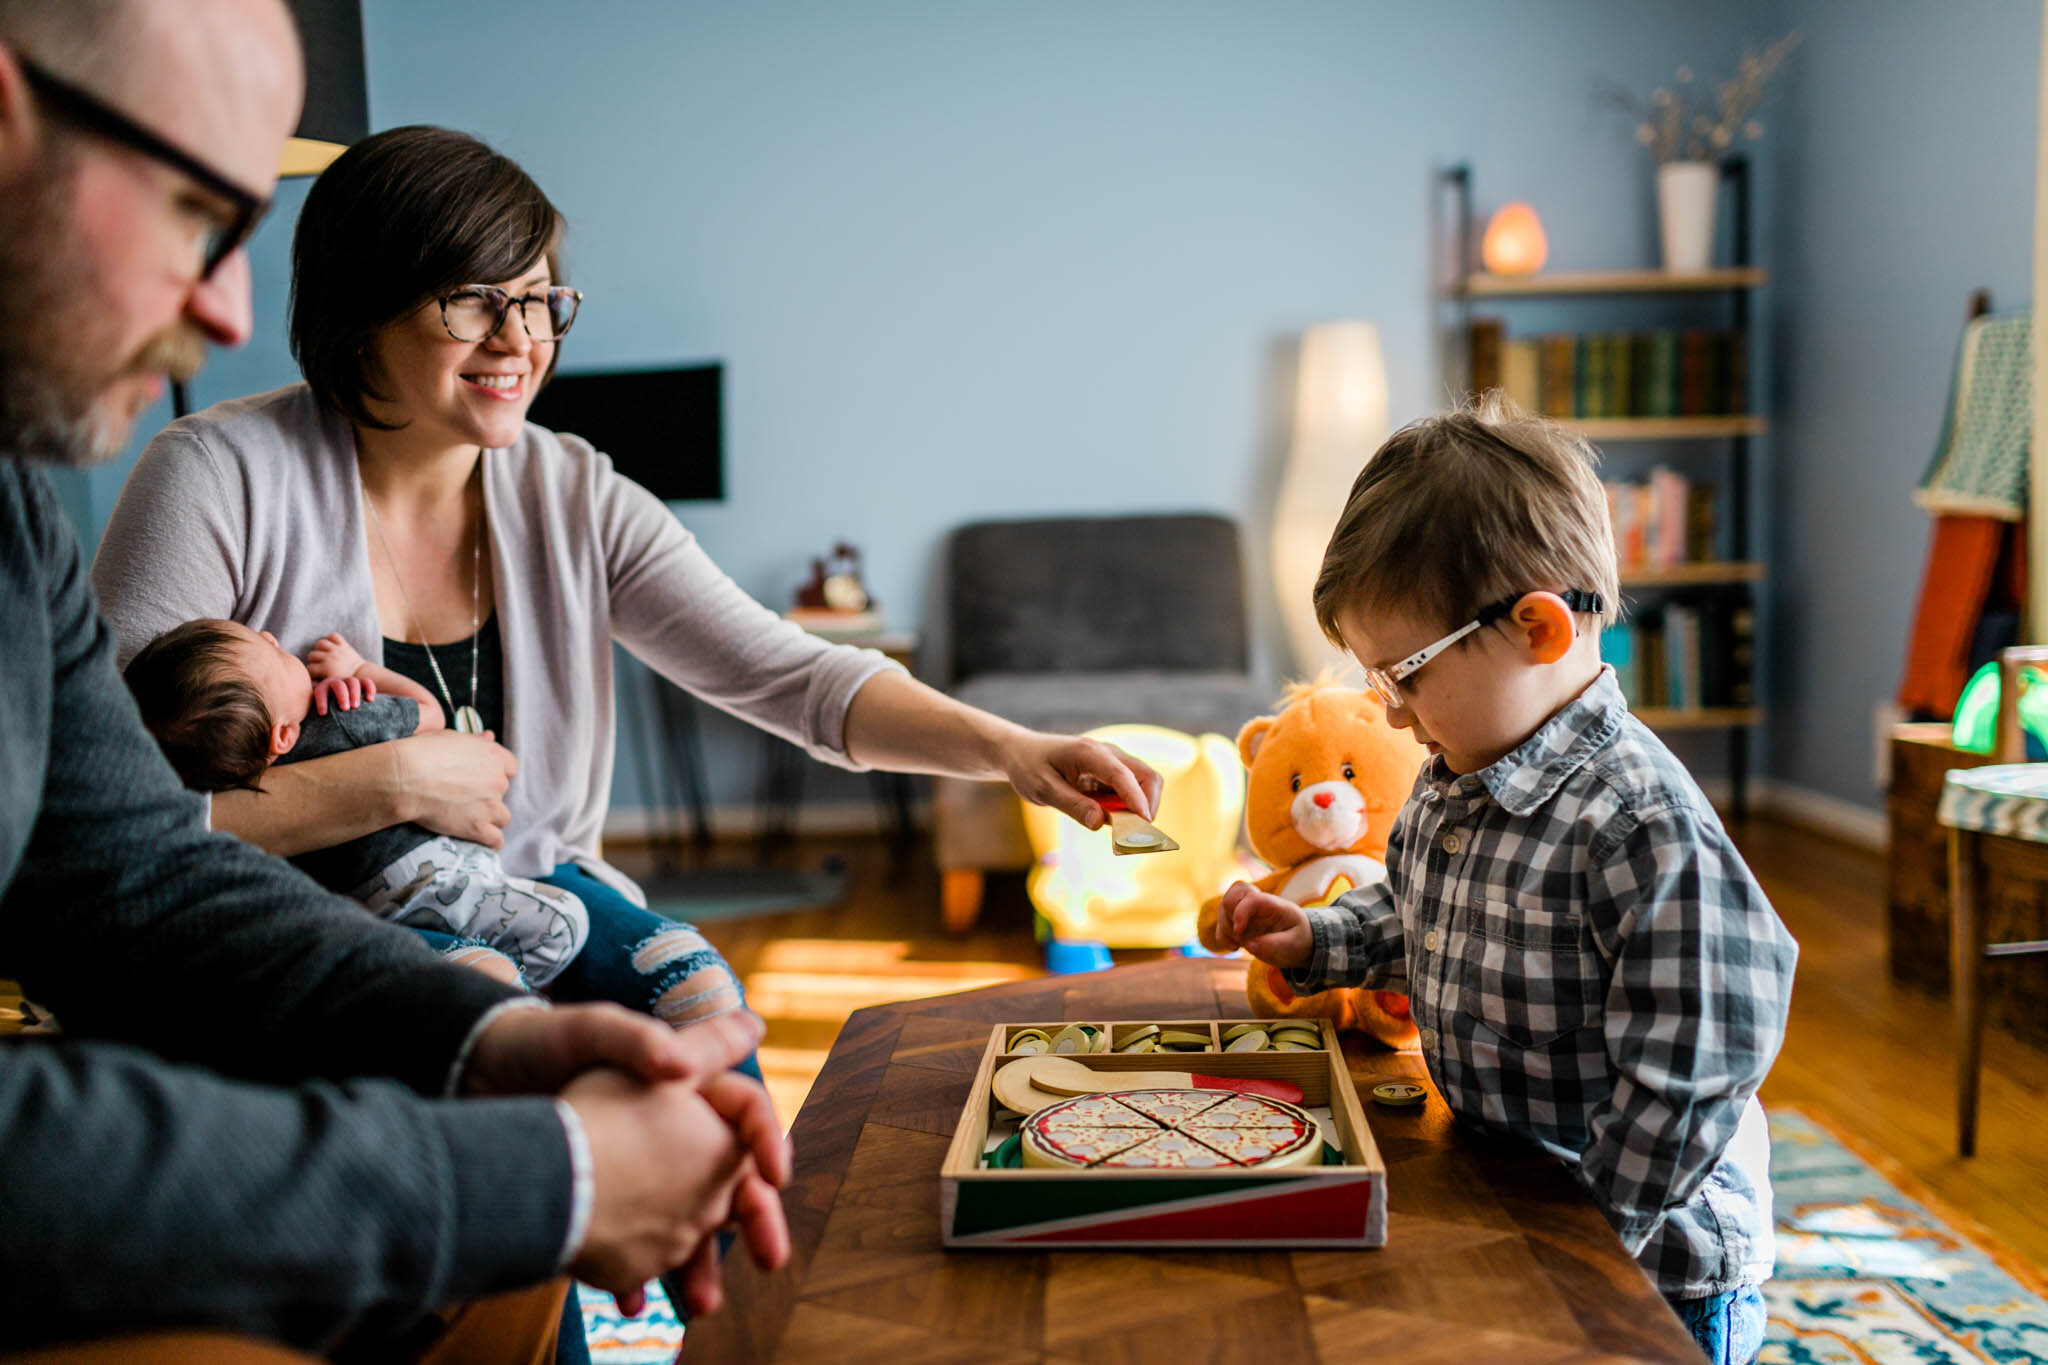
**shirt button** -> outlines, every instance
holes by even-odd
[[[1440,942],[1438,931],[1432,930],[1424,936],[1424,946],[1426,950],[1433,952],[1437,950]]]
[[[1426,804],[1433,804],[1440,799],[1440,793],[1433,789],[1426,789],[1422,794],[1421,800]]]
[[[1424,1028],[1419,1031],[1419,1042],[1422,1049],[1426,1052],[1434,1050],[1438,1039],[1437,1032],[1430,1028]]]
[[[1458,854],[1462,847],[1462,841],[1456,833],[1451,833],[1444,836],[1441,845],[1445,852],[1452,855]]]

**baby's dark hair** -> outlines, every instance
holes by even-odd
[[[145,723],[187,788],[209,792],[259,788],[260,779],[269,766],[272,719],[260,690],[237,670],[233,650],[244,642],[224,620],[199,619],[177,627],[155,638],[131,659],[123,678],[137,699]]]

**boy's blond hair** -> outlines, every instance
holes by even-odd
[[[1527,591],[1582,589],[1600,595],[1602,625],[1619,616],[1618,567],[1605,492],[1593,469],[1598,457],[1583,439],[1561,424],[1527,413],[1495,389],[1450,412],[1411,423],[1394,434],[1368,462],[1354,483],[1325,555],[1312,598],[1319,626],[1342,649],[1336,618],[1340,612],[1391,610],[1453,630],[1493,602]]]

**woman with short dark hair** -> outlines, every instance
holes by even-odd
[[[598,856],[613,764],[612,643],[621,643],[674,683],[837,764],[1008,779],[1027,800],[1054,805],[1093,827],[1104,818],[1090,791],[1114,791],[1149,813],[1160,781],[1145,765],[1093,740],[1032,732],[951,701],[874,652],[824,643],[752,600],[716,567],[666,508],[582,440],[525,423],[527,405],[552,371],[582,298],[563,281],[560,214],[519,166],[464,133],[409,126],[370,136],[342,155],[311,188],[294,238],[291,342],[307,382],[215,406],[168,426],[144,451],[111,518],[93,573],[123,661],[162,631],[200,617],[226,617],[274,635],[295,655],[334,631],[444,700],[450,732],[394,741],[266,772],[261,791],[217,795],[214,823],[281,855],[329,846],[404,821],[497,846],[508,869],[581,895],[591,910],[590,972],[566,971],[550,989],[559,998],[610,997],[619,980],[645,978],[644,1008],[680,1026],[740,1004],[737,982],[700,936],[644,910],[638,888]]]

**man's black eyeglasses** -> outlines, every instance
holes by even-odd
[[[231,253],[249,239],[270,203],[247,190],[203,162],[140,125],[95,96],[16,54],[17,63],[28,83],[55,113],[77,126],[149,156],[173,168],[234,207],[230,216],[208,227],[201,253],[201,281],[210,277]]]

